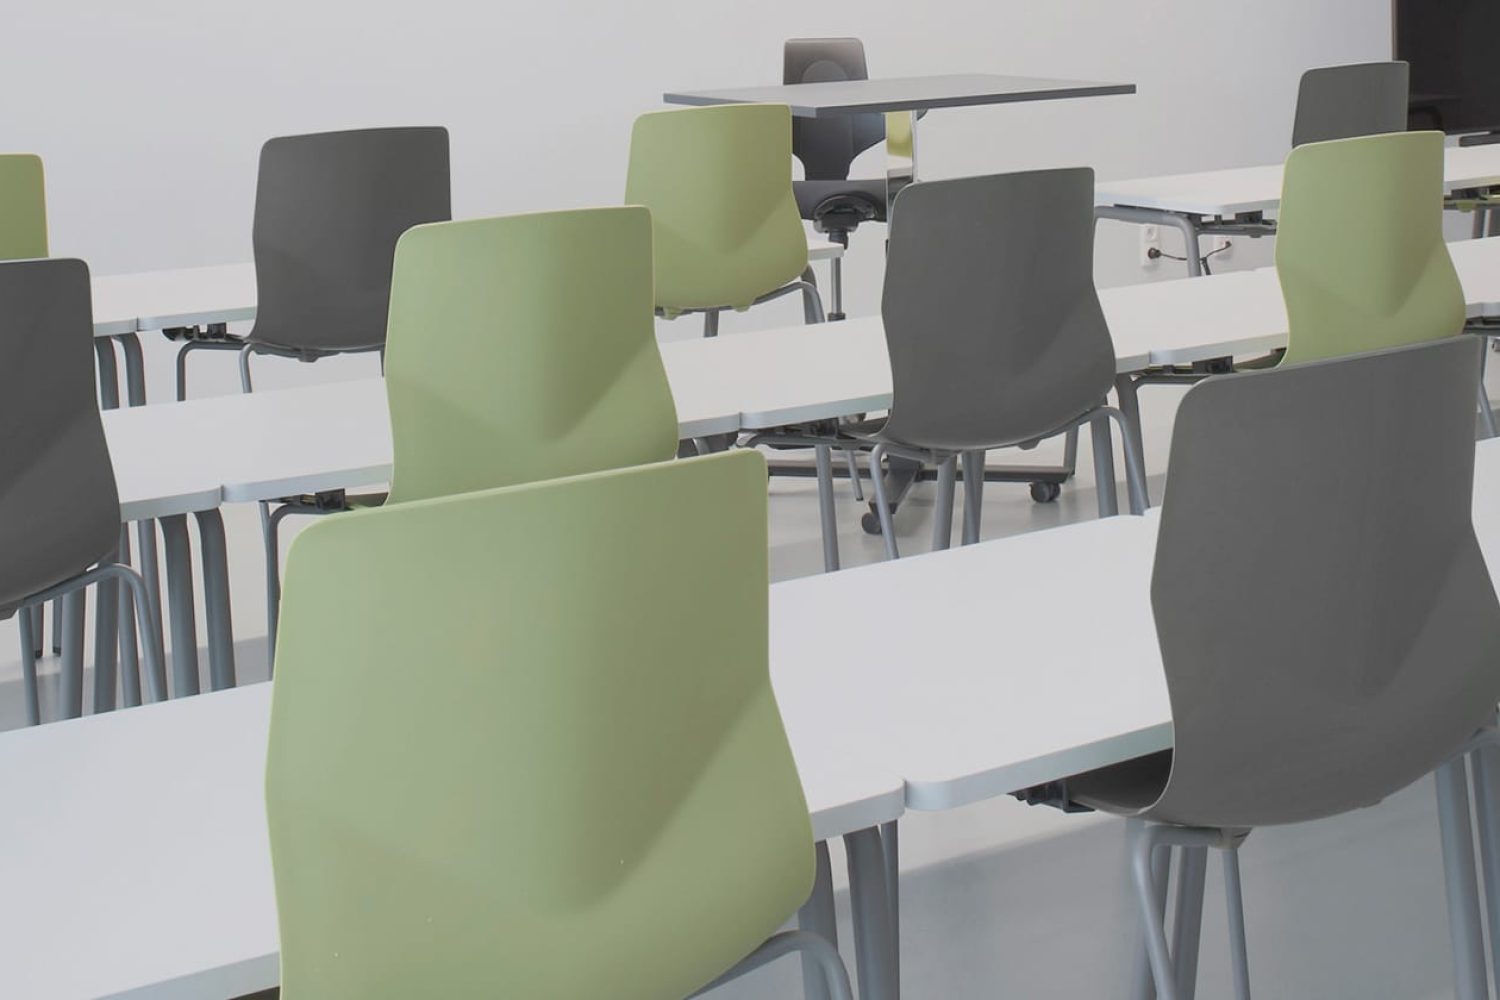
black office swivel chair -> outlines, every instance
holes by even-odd
[[[793,118],[793,154],[803,165],[806,179],[794,182],[795,194],[801,218],[813,222],[816,230],[847,249],[850,234],[863,222],[887,222],[886,178],[849,179],[850,165],[858,155],[885,139],[885,120],[880,113],[864,113],[823,119]],[[858,38],[828,38],[824,39],[789,39],[785,44],[783,83],[794,84],[868,79],[864,46]],[[837,257],[831,261],[834,303],[841,301],[841,262]],[[829,320],[843,319],[842,311],[828,313]]]

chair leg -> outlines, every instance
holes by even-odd
[[[862,481],[859,471],[856,454],[852,449],[846,449],[844,453],[848,469],[849,478],[855,501],[863,503],[865,499]]]
[[[793,952],[802,954],[805,969],[809,964],[817,968],[831,1000],[853,1000],[853,993],[847,972],[837,952],[831,944],[820,936],[800,930],[777,933],[721,976],[691,996],[698,997],[726,983],[749,973]]]
[[[39,658],[44,654],[45,618],[45,603],[39,603],[30,608],[31,624],[33,639],[32,645],[34,657]]]
[[[1157,832],[1160,828],[1141,823],[1133,829],[1130,841],[1130,859],[1132,876],[1144,932],[1146,950],[1158,1000],[1177,1000],[1176,973],[1167,946],[1163,909],[1164,895],[1157,895],[1157,865],[1152,862],[1158,844]]]
[[[938,461],[937,493],[934,511],[932,549],[935,551],[948,549],[951,545],[951,538],[955,499],[957,468],[957,455],[951,455]]]
[[[255,349],[253,344],[246,344],[238,353],[238,363],[242,392],[249,393],[253,391],[253,387],[250,366],[250,358]]]
[[[868,467],[875,499],[875,504],[881,527],[886,558],[892,560],[899,558],[892,513],[887,501],[885,487],[881,471],[881,464],[886,452],[884,444],[878,444],[871,451],[868,462]]]
[[[708,338],[712,338],[717,337],[719,330],[719,311],[714,309],[704,311],[703,337]]]
[[[51,648],[53,655],[60,655],[63,651],[63,600],[59,598],[52,602]]]
[[[1184,846],[1180,852],[1180,863],[1173,926],[1173,952],[1176,967],[1178,995],[1181,1000],[1193,1000],[1196,990],[1208,848],[1201,846]]]
[[[1152,888],[1155,910],[1164,926],[1168,888],[1172,864],[1172,850],[1169,846],[1157,845],[1151,855],[1152,873]],[[1145,932],[1141,932],[1135,952],[1134,966],[1131,975],[1130,1000],[1155,1000],[1155,990]],[[1142,820],[1127,820],[1127,845],[1132,844],[1137,828],[1146,826]]]
[[[1100,412],[1090,421],[1092,450],[1098,502],[1098,513],[1100,518],[1115,516],[1118,512],[1118,499],[1114,467],[1112,436],[1110,432],[1108,416]]]
[[[1497,432],[1496,419],[1489,397],[1484,378],[1482,361],[1481,375],[1477,389],[1477,403],[1485,440],[1495,437]],[[1486,358],[1489,352],[1487,350],[1482,352],[1482,359]]]
[[[798,929],[817,935],[837,947],[837,926],[831,876],[831,867],[827,843],[819,841],[815,846],[816,867],[813,894],[798,912]],[[804,995],[807,1000],[828,1000],[828,986],[824,970],[811,956],[804,956],[803,963]]]
[[[1232,974],[1236,1000],[1250,1000],[1249,967],[1239,863],[1238,846],[1232,846],[1222,851],[1223,875],[1227,913]]]
[[[36,664],[37,655],[36,644],[36,620],[31,608],[24,607],[18,610],[16,617],[19,627],[26,717],[27,725],[32,726],[40,723],[39,697]]]
[[[149,596],[149,592],[143,578],[128,566],[116,564],[110,567],[110,573],[127,587],[135,610],[136,630],[140,635],[143,662],[151,701],[162,701],[166,699],[167,691],[165,656],[161,638],[162,630],[155,607]]]
[[[980,534],[984,488],[984,469],[986,453],[982,451],[970,451],[964,453],[962,457],[963,468],[964,500],[962,544],[969,545],[978,542]]]
[[[821,529],[825,572],[838,571],[840,563],[837,517],[833,482],[831,446],[819,443],[815,448]]]
[[[1488,924],[1491,968],[1500,970],[1500,802],[1497,798],[1495,782],[1500,776],[1500,749],[1492,740],[1473,749],[1470,755],[1475,815],[1479,838],[1479,860],[1484,888],[1484,899]]]
[[[61,597],[62,613],[58,616],[62,621],[62,648],[60,714],[64,718],[80,718],[83,710],[83,661],[85,594],[81,588],[69,592]]]
[[[1460,1000],[1479,1000],[1488,996],[1488,988],[1478,902],[1465,762],[1464,756],[1457,756],[1438,768],[1435,777],[1444,867],[1456,997]]]

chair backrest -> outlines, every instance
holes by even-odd
[[[1173,711],[1175,748],[1170,782],[1150,814],[1179,823],[1237,827],[1306,820],[1373,803],[1430,771],[1458,749],[1494,712],[1500,693],[1500,609],[1470,521],[1475,430],[1473,396],[1483,344],[1465,338],[1204,381],[1186,395],[1177,414],[1151,594]]]
[[[401,234],[415,225],[451,218],[448,132],[443,127],[356,130],[270,139],[261,151],[255,209],[253,239],[258,291],[257,315],[249,340],[311,355],[378,348],[384,343],[394,247]]]
[[[728,105],[647,113],[637,118],[633,129],[625,201],[651,210],[654,231],[656,306],[669,312],[720,307],[747,308],[755,299],[797,278],[807,266],[807,243],[791,185],[791,111],[785,105]]]
[[[1112,385],[1115,369],[1114,349],[1093,282],[1093,171],[1085,167],[964,178],[915,184],[901,190],[891,225],[882,308],[893,379],[893,401],[885,433],[892,438],[925,447],[969,448],[1027,441],[1048,433],[1101,402]]]
[[[803,164],[805,177],[810,180],[847,180],[853,159],[885,138],[885,118],[876,112],[816,119],[792,119],[792,152]],[[860,38],[800,38],[787,40],[784,46],[784,64],[783,83],[788,84],[818,83],[869,79],[865,51]]]
[[[1306,71],[1300,81],[1292,137],[1293,147],[1308,143],[1405,131],[1407,127],[1409,95],[1409,66],[1404,60],[1317,68]]]
[[[0,261],[47,257],[48,243],[43,165],[40,157],[32,154],[0,154]]]
[[[671,459],[677,450],[678,429],[674,403],[654,333],[650,215],[641,207],[615,207],[424,225],[408,231],[396,246],[385,372],[394,444],[394,469],[390,502],[401,502]]]
[[[1443,135],[1435,132],[1411,132],[1316,143],[1294,149],[1287,158],[1274,258],[1289,317],[1289,346],[1282,363],[1298,362],[1449,337],[1461,331],[1467,314],[1463,292],[1443,238]]]
[[[769,680],[765,464],[744,451],[357,512],[319,522],[295,540],[287,568],[268,751],[267,806],[281,932],[283,995],[287,1000],[354,998],[661,997],[690,995],[759,945],[805,900],[813,882],[813,845],[808,813]]]
[[[120,510],[115,480],[96,396],[90,277],[83,261],[59,258],[0,262],[0,554],[0,618],[11,612],[22,599],[78,575],[117,547],[120,528]]]

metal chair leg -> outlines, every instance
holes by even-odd
[[[27,725],[34,726],[40,723],[39,697],[36,664],[37,655],[36,644],[36,622],[31,608],[22,607],[16,614],[20,635],[24,696]]]
[[[1178,993],[1180,1000],[1193,1000],[1196,989],[1208,847],[1186,846],[1181,849],[1173,928],[1173,952],[1176,968]]]
[[[1158,845],[1157,836],[1158,828],[1143,823],[1131,830],[1130,845],[1131,871],[1145,937],[1145,944],[1158,1000],[1177,1000],[1176,974],[1167,945],[1164,916],[1160,898],[1157,893],[1157,880],[1153,856]]]
[[[933,551],[944,550],[950,547],[955,500],[957,467],[957,456],[950,456],[938,462],[937,496],[934,511],[932,546]]]
[[[886,497],[885,486],[881,471],[881,464],[886,452],[885,444],[877,444],[870,453],[868,466],[875,499],[875,504],[882,531],[882,536],[887,559],[893,560],[899,558],[892,513]]]
[[[856,454],[852,449],[846,449],[844,453],[847,465],[849,478],[855,501],[863,503],[865,499],[862,481],[859,471]]]
[[[1227,848],[1222,852],[1224,885],[1227,913],[1232,974],[1236,1000],[1250,1000],[1249,967],[1239,863],[1238,846]]]
[[[984,468],[986,455],[985,451],[969,451],[962,454],[964,493],[964,503],[962,544],[969,545],[978,542],[980,534],[984,488]]]
[[[33,653],[35,658],[40,658],[44,654],[45,632],[45,604],[39,603],[30,609]]]
[[[820,841],[815,846],[816,865],[813,894],[798,912],[798,929],[818,935],[837,948],[837,928],[828,844]],[[824,970],[813,958],[804,955],[803,964],[804,994],[806,1000],[828,1000],[828,986]]]
[[[250,357],[255,351],[254,345],[248,344],[238,352],[238,363],[242,392],[249,393],[253,391],[253,386],[250,368]]]
[[[1465,758],[1459,755],[1436,769],[1435,777],[1444,868],[1456,996],[1460,1000],[1479,1000],[1489,996],[1478,901]]]

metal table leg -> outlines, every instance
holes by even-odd
[[[164,544],[172,650],[171,657],[173,681],[172,696],[179,697],[198,694],[200,690],[193,584],[190,547],[185,515],[175,515],[160,519]]]
[[[202,554],[210,668],[210,688],[215,691],[236,686],[236,680],[227,559],[223,521],[219,510],[196,512]]]
[[[142,703],[134,594],[130,587],[120,586],[119,591],[119,660],[121,684],[120,692],[122,704],[126,707],[136,707]],[[127,525],[121,525],[118,557],[122,563],[129,564],[131,559],[130,535]]]
[[[894,959],[892,910],[885,883],[886,862],[885,849],[878,829],[869,828],[844,836],[848,862],[859,993],[861,1000],[896,1000],[899,996],[898,969]]]
[[[60,718],[80,718],[83,710],[83,653],[84,635],[85,591],[81,588],[70,592],[60,598],[60,613],[56,614],[62,631],[62,643],[63,657],[61,667],[60,706]]]
[[[106,578],[97,583],[95,636],[93,708],[94,713],[112,711],[117,707],[118,629],[121,588],[117,581]]]
[[[798,913],[798,929],[819,935],[836,948],[838,936],[828,847],[826,842],[820,841],[815,846],[816,867],[813,893]],[[803,958],[804,997],[808,1000],[828,1000],[826,981],[822,968],[815,960]]]
[[[894,972],[894,982],[899,996],[901,957],[900,913],[899,898],[899,850],[898,821],[891,820],[881,826],[881,838],[885,871],[885,885],[890,908],[890,939],[891,961]]]
[[[1474,811],[1479,838],[1481,870],[1484,888],[1484,899],[1489,928],[1489,951],[1493,968],[1500,971],[1500,797],[1500,788],[1495,783],[1500,780],[1500,747],[1491,742],[1474,748],[1470,755],[1474,796]]]

